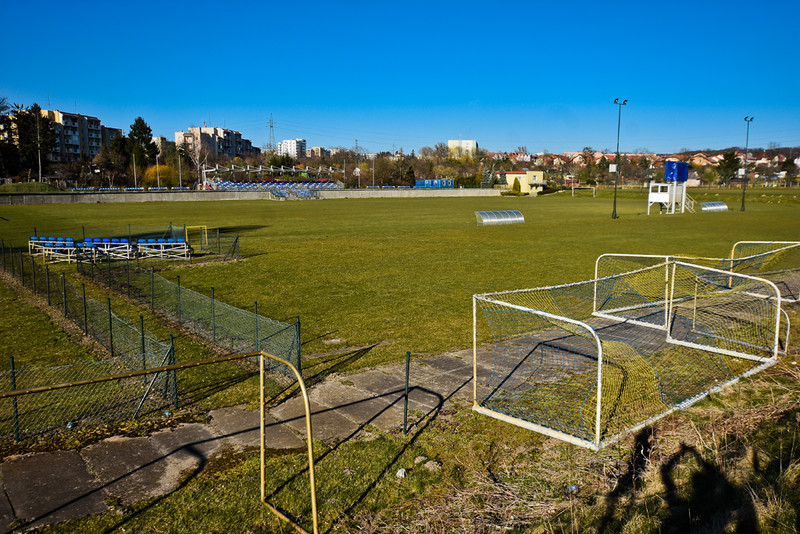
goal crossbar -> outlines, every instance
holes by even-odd
[[[775,284],[766,279],[678,260],[671,256],[619,255],[639,267],[578,283],[473,296],[474,410],[574,444],[597,450],[626,434],[706,397],[713,390],[774,364],[777,360],[781,319],[781,294]],[[478,384],[477,370],[478,314],[480,308],[493,337],[493,375],[484,383]],[[603,274],[598,258],[595,274]]]

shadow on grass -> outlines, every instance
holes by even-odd
[[[370,346],[341,354],[316,358],[312,360],[304,362],[303,368],[304,380],[306,387],[309,388],[323,381],[332,374],[345,370],[347,366],[361,358],[367,354],[378,345],[376,344]],[[290,398],[297,396],[300,390],[296,382],[294,382],[264,401],[269,405],[274,405],[280,402],[284,402]]]
[[[330,532],[351,514],[378,485],[387,476],[394,476],[395,468],[398,462],[408,450],[414,446],[420,436],[439,415],[445,403],[471,382],[471,376],[458,385],[446,396],[426,388],[416,386],[409,388],[409,397],[415,394],[427,395],[436,400],[433,406],[426,406],[427,411],[413,420],[409,425],[412,430],[398,451],[384,462],[382,469],[373,473],[361,490],[339,511],[326,529],[321,528],[320,532]],[[366,402],[371,402],[377,399],[383,399],[387,404],[361,424],[347,436],[339,439],[336,444],[315,458],[315,466],[320,467],[329,456],[337,451],[347,442],[355,438],[369,426],[399,403],[403,405],[405,389],[397,389],[386,392],[372,395],[364,399],[313,412],[312,417],[336,410],[345,410]],[[274,499],[283,491],[301,478],[309,476],[307,466],[281,483],[266,496],[267,501]],[[303,417],[296,417],[283,422],[288,423],[303,419]],[[281,510],[285,515],[292,517],[291,513]]]
[[[621,498],[631,493],[631,497],[635,497],[636,482],[642,478],[647,468],[652,447],[653,430],[649,427],[642,430],[636,435],[634,444],[628,464],[628,469],[617,482],[616,486],[606,497],[605,512],[598,526],[598,533],[602,534],[608,530],[613,520],[615,510]]]
[[[140,516],[145,514],[164,500],[187,486],[198,477],[208,464],[209,457],[225,445],[222,440],[251,432],[254,428],[249,428],[219,436],[215,436],[175,446],[167,452],[150,461],[144,463],[113,479],[79,495],[72,497],[69,501],[56,505],[32,518],[25,520],[17,520],[13,525],[16,530],[24,531],[55,522],[48,519],[72,506],[78,505],[85,499],[101,495],[105,500],[105,493],[115,484],[126,482],[154,467],[161,462],[167,462],[170,458],[191,457],[194,461],[194,465],[190,470],[181,471],[180,482],[169,492],[151,499],[146,505],[132,512],[127,512],[116,522],[105,529],[104,533],[116,532],[120,528]],[[276,422],[264,425],[267,431],[272,427],[279,426],[283,424]],[[215,443],[219,443],[218,447],[208,448]],[[72,518],[77,519],[84,514]]]
[[[666,513],[658,530],[663,533],[708,532],[720,532],[755,533],[759,531],[756,511],[752,498],[746,489],[733,483],[715,464],[704,459],[694,447],[682,443],[681,448],[660,466],[660,476],[664,487],[663,498],[666,508]],[[597,533],[618,532],[625,518],[615,518],[615,513],[623,506],[636,505],[637,481],[643,481],[650,459],[653,439],[653,429],[647,428],[637,433],[628,463],[628,469],[617,482],[617,486],[606,497],[605,512],[598,525]],[[688,481],[679,484],[675,479],[676,469],[687,467],[686,463],[694,463]],[[623,499],[629,502],[622,505]]]
[[[661,468],[661,476],[665,489],[665,496],[668,512],[659,530],[664,533],[680,533],[694,531],[720,531],[743,533],[755,533],[759,532],[757,516],[752,498],[746,489],[731,482],[716,465],[704,459],[694,447],[683,444],[678,452],[671,456]],[[692,473],[689,482],[688,493],[685,497],[680,495],[674,477],[675,470],[687,459],[693,459],[699,468]]]

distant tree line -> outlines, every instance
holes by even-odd
[[[55,163],[49,158],[57,141],[54,126],[50,119],[42,115],[37,103],[25,108],[17,104],[10,105],[5,97],[0,97],[0,177],[14,177],[29,181],[54,178],[62,186],[161,187],[188,186],[199,178],[201,166],[217,162],[199,146],[196,151],[169,142],[161,154],[152,139],[152,130],[142,117],[136,117],[126,134],[112,138],[92,160],[84,156],[72,162]],[[368,157],[362,147],[340,148],[322,157],[300,157],[296,159],[265,150],[259,155],[217,161],[225,165],[245,166],[333,168],[341,172],[334,175],[348,187],[387,186],[413,186],[417,180],[442,178],[453,180],[457,187],[479,187],[485,175],[522,169],[541,170],[552,187],[564,186],[568,176],[590,185],[615,183],[615,174],[609,170],[614,158],[610,153],[595,161],[593,147],[584,147],[580,163],[546,152],[534,163],[517,162],[506,154],[489,154],[480,148],[473,154],[450,151],[445,142],[420,148],[419,154],[405,154],[402,148],[395,153],[383,152]],[[646,155],[621,155],[618,165],[622,184],[641,184],[663,177],[663,166]],[[757,164],[751,158],[748,171],[767,177],[785,172],[787,182],[796,180],[797,170],[793,158],[800,155],[800,150],[772,145],[767,149],[749,149],[753,153],[762,154],[771,160],[780,154],[786,158],[778,165]],[[728,184],[737,176],[742,163],[737,155],[738,147],[726,150],[718,166],[698,166],[693,169],[704,184]],[[253,180],[259,176],[241,171],[229,174],[234,180]],[[679,158],[689,161],[696,152],[685,149]],[[293,178],[297,173],[282,175],[278,172],[272,178]],[[527,148],[521,145],[515,152],[527,154]]]

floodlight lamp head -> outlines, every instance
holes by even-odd
[[[617,104],[619,103],[619,99],[617,98],[615,98],[614,103]]]
[[[626,105],[628,101],[626,98],[622,103],[622,105]]]

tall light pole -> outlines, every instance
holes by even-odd
[[[618,181],[620,166],[619,139],[620,139],[621,111],[622,106],[627,104],[628,100],[626,99],[621,102],[616,97],[614,104],[618,105],[618,123],[617,140],[616,151],[615,172],[614,195],[614,199],[612,215],[612,219],[618,218],[616,213],[617,191]]]
[[[747,181],[747,171],[748,155],[749,135],[749,131],[750,123],[753,121],[754,117],[750,116],[746,116],[744,120],[747,126],[746,131],[746,141],[744,157],[744,168],[743,183],[742,187],[743,191],[742,198],[741,211],[744,212],[745,210],[745,196]]]

